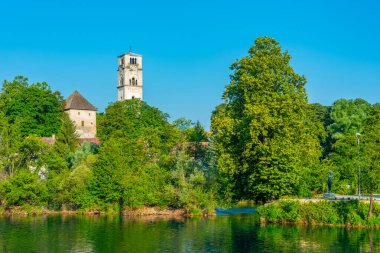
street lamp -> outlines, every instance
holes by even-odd
[[[358,197],[360,201],[361,196],[360,183],[360,175],[361,171],[360,166],[360,138],[358,138],[362,135],[360,133],[356,133],[356,135],[358,146]]]

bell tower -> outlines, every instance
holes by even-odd
[[[118,96],[117,100],[120,101],[131,99],[138,99],[143,100],[142,91],[143,86],[142,71],[142,55],[137,54],[129,52],[122,55],[118,56],[118,87],[117,85],[118,92]]]

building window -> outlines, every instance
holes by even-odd
[[[129,85],[131,85],[131,79],[129,79]]]
[[[122,76],[120,79],[120,86],[123,86],[124,84],[124,82],[122,81],[124,81]]]
[[[90,116],[91,116],[90,112],[89,115]]]
[[[132,99],[135,99],[134,95],[133,97],[132,95]]]
[[[136,81],[134,77],[132,79],[132,85],[135,86],[136,85]]]
[[[137,64],[137,59],[135,58],[130,58],[130,64],[135,65]]]
[[[78,112],[78,115],[80,115],[80,112]]]
[[[93,125],[93,122],[91,122],[91,125]]]
[[[81,126],[84,127],[84,121],[81,121]]]
[[[122,58],[121,61],[121,65],[124,65],[124,58]]]

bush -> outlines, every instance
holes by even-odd
[[[47,192],[44,182],[40,182],[38,175],[28,170],[21,170],[12,177],[6,178],[0,181],[0,199],[2,204],[8,207],[11,206],[20,206],[26,204],[34,206],[38,205],[42,205],[45,203]]]
[[[374,202],[373,215],[369,221],[367,218],[367,213],[369,208],[369,204],[364,202],[360,202],[356,200],[348,201],[330,201],[308,202],[302,203],[297,201],[283,200],[260,206],[257,210],[261,217],[271,223],[290,222],[301,222],[309,224],[335,224],[356,226],[360,225],[367,226],[380,226],[380,205]]]

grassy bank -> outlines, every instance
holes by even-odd
[[[372,218],[368,219],[367,216],[370,203],[360,202],[356,200],[346,201],[330,201],[324,200],[315,202],[309,201],[303,202],[292,200],[281,200],[279,201],[273,202],[257,208],[259,214],[262,222],[271,223],[293,223],[312,224],[335,225],[340,225],[358,227],[376,227],[380,228],[380,206],[378,203],[374,203]]]
[[[161,216],[176,217],[207,216],[211,216],[215,215],[215,211],[210,211],[194,209],[187,210],[182,208],[175,209],[171,208],[151,207],[144,207],[131,209],[127,208],[120,213],[119,209],[111,207],[105,208],[77,209],[79,210],[51,210],[44,207],[33,206],[29,205],[24,205],[22,206],[14,206],[9,208],[5,208],[0,206],[0,216],[17,216],[40,215],[61,214],[96,215],[120,215],[132,217],[145,216]]]

